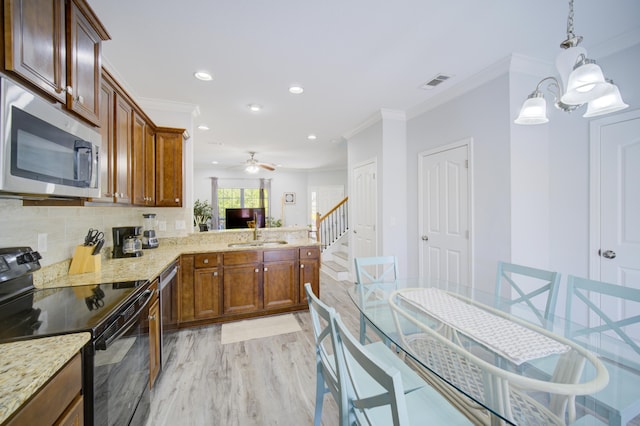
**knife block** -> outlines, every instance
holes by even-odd
[[[76,246],[68,274],[78,274],[90,272],[99,272],[101,269],[101,254],[92,255],[95,246],[88,246],[80,245]]]

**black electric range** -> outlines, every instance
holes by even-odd
[[[33,286],[32,273],[40,268],[40,254],[26,247],[0,248],[0,343],[88,331],[92,338],[82,350],[83,364],[83,393],[85,405],[85,425],[125,425],[144,424],[149,410],[148,379],[149,370],[148,307],[151,297],[149,282],[145,280],[103,283],[80,286],[39,289]]]

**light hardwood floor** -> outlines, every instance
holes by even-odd
[[[241,426],[258,425],[309,425],[313,424],[316,379],[314,345],[309,312],[304,311],[294,314],[303,331],[224,345],[220,344],[221,324],[177,331],[173,336],[176,340],[175,346],[151,395],[151,411],[148,426],[191,425]],[[320,292],[323,301],[336,309],[354,334],[359,330],[359,318],[355,307],[346,292],[348,286],[321,273]],[[336,425],[338,416],[336,404],[330,395],[325,395],[322,419],[324,425]]]

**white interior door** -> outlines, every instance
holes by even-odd
[[[640,288],[640,111],[632,111],[596,121],[592,125],[591,141],[592,169],[592,196],[597,204],[592,206],[591,214],[599,219],[599,224],[592,223],[591,244],[592,248],[591,267],[591,278],[623,286]],[[620,301],[610,307],[606,300],[601,300],[601,308],[612,316],[629,317],[637,314],[638,305]],[[626,330],[640,341],[640,326],[635,326],[634,330]]]
[[[468,144],[464,144],[434,152],[419,153],[419,231],[421,240],[419,244],[420,275],[431,279],[470,284],[469,200]]]
[[[376,256],[377,250],[377,235],[376,231],[377,213],[377,188],[376,177],[377,163],[374,159],[373,161],[357,166],[353,169],[353,188],[350,192],[350,199],[353,212],[352,253],[354,257],[363,257]]]

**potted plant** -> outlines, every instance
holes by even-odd
[[[207,222],[211,217],[212,215],[212,207],[207,200],[203,201],[197,199],[194,203],[194,226],[199,226],[200,231],[208,231]]]

